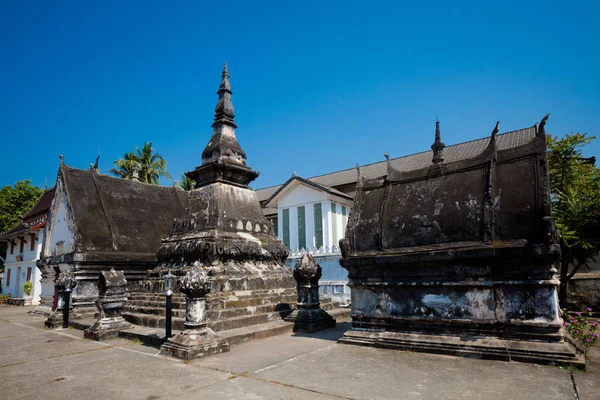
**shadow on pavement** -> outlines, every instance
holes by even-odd
[[[322,331],[314,333],[310,333],[296,332],[291,336],[295,337],[304,337],[323,340],[333,341],[337,341],[345,332],[351,328],[351,322],[338,322],[335,328],[329,329]]]

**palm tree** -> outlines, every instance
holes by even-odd
[[[123,158],[114,161],[115,168],[112,168],[110,171],[112,174],[120,177],[126,179],[132,179],[134,170],[137,165],[139,170],[139,164],[135,154],[132,150],[124,154]]]
[[[166,170],[167,163],[161,155],[154,152],[151,142],[146,142],[143,146],[141,150],[136,146],[135,152],[131,151],[124,154],[123,158],[114,161],[115,168],[111,169],[110,172],[115,175],[125,179],[133,179],[134,170],[137,166],[138,172],[138,178],[140,182],[158,185],[160,177],[172,178]]]
[[[179,187],[183,189],[184,190],[188,191],[193,189],[195,184],[194,180],[191,179],[185,175],[183,175],[181,176],[181,180],[182,181],[178,182]]]

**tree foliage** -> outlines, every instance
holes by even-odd
[[[32,185],[30,180],[23,180],[15,183],[12,187],[8,185],[0,189],[0,233],[12,228],[20,222],[22,216],[26,214],[37,202],[45,190]],[[6,253],[6,243],[0,243],[0,256],[5,259]]]
[[[181,176],[181,180],[182,181],[178,182],[179,187],[187,191],[191,190],[194,188],[195,182],[191,179],[185,175],[183,175]]]
[[[30,180],[23,180],[16,182],[12,188],[9,184],[0,190],[0,233],[15,226],[21,221],[21,217],[27,213],[37,202],[45,190],[32,185]]]
[[[139,181],[145,183],[158,185],[161,177],[172,179],[166,168],[167,163],[161,155],[155,152],[151,142],[146,142],[141,149],[136,146],[135,151],[126,152],[123,157],[113,162],[115,167],[110,170],[111,173],[125,179],[133,179],[134,171],[137,167]]]
[[[600,250],[600,170],[594,164],[595,159],[583,157],[581,149],[595,139],[584,134],[568,134],[562,139],[548,135],[548,161],[550,177],[553,216],[558,230],[562,252],[560,273],[561,277],[560,300],[564,304],[566,297],[566,289],[568,280],[583,267],[587,267],[589,262],[593,261]]]

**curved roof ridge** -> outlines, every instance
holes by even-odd
[[[471,143],[484,140],[489,140],[489,136],[479,138],[453,144],[447,146],[446,149],[457,146]],[[329,175],[347,171],[355,170],[355,167],[352,167],[332,172],[314,176],[306,179],[310,180],[322,177]],[[431,149],[424,151],[401,156],[389,159],[393,161],[409,157],[425,154],[431,153]],[[502,133],[497,135],[497,139],[502,136],[528,130],[535,128],[535,125],[530,127],[518,129]],[[381,160],[383,161],[374,162],[362,165],[359,167],[363,168],[382,163],[386,162],[386,160]],[[279,186],[278,184],[273,186]]]

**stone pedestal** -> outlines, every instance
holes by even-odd
[[[38,266],[38,268],[41,272],[41,284],[40,303],[32,312],[32,314],[45,317],[49,317],[53,312],[54,305],[56,300],[55,297],[56,294],[55,289],[55,278],[57,274],[55,269],[46,265]]]
[[[126,287],[127,283],[123,271],[116,271],[114,268],[109,271],[105,271],[101,272],[99,283],[99,298],[95,301],[99,311],[99,319],[88,329],[84,330],[84,337],[90,339],[98,341],[117,337],[120,330],[127,329],[132,326],[120,315],[127,301],[126,294]]]
[[[297,282],[297,309],[285,318],[285,321],[294,323],[294,331],[313,333],[322,330],[336,327],[336,321],[327,312],[320,308],[319,293],[318,291],[319,287],[318,282],[322,274],[321,267],[309,253],[306,253],[297,263],[294,268],[294,277]]]
[[[71,313],[71,306],[69,301],[72,290],[77,284],[72,271],[62,271],[55,280],[55,286],[60,294],[60,299],[55,310],[52,313],[45,322],[45,326],[48,328],[53,329],[59,328],[63,326],[64,313],[65,303],[67,308],[67,312]],[[68,295],[69,299],[65,299]]]
[[[169,340],[161,346],[161,354],[165,354],[186,360],[190,360],[208,355],[229,351],[229,345],[226,339],[218,336],[212,329],[208,328],[206,318],[206,295],[210,292],[211,286],[205,271],[204,271],[197,262],[192,269],[188,272],[182,280],[180,288],[181,292],[186,295],[186,321],[184,324],[185,329],[174,337]]]

